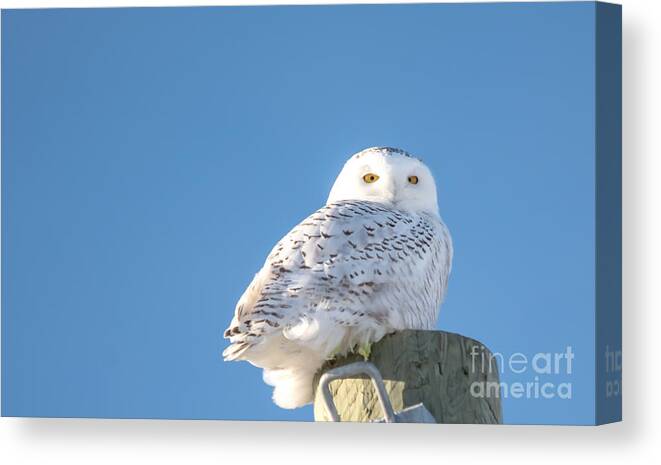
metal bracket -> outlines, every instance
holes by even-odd
[[[330,389],[330,384],[333,380],[359,375],[366,375],[371,379],[384,415],[385,423],[393,423],[396,421],[392,405],[386,391],[380,372],[372,363],[366,362],[356,362],[329,370],[321,376],[319,383],[323,396],[324,405],[330,417],[333,422],[339,422],[340,418],[334,403]]]
[[[351,364],[345,365],[329,370],[321,376],[319,383],[323,398],[324,406],[329,416],[333,422],[339,422],[340,418],[333,400],[329,385],[332,381],[358,375],[367,375],[371,380],[376,391],[379,402],[384,413],[384,419],[380,421],[387,423],[405,422],[416,423],[436,423],[435,419],[427,410],[422,403],[409,407],[398,413],[394,412],[392,405],[384,385],[382,377],[379,371],[372,363],[366,362],[356,362]]]

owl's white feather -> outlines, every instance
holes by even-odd
[[[433,329],[446,291],[453,253],[450,235],[438,213],[435,182],[428,168],[419,160],[398,149],[380,147],[363,150],[348,160],[333,186],[327,204],[300,223],[278,242],[238,302],[233,320],[224,335],[232,344],[222,353],[226,360],[246,360],[264,369],[264,381],[275,387],[273,397],[276,404],[285,408],[295,408],[313,401],[312,383],[315,373],[328,358],[346,353],[357,346],[375,342],[388,333],[403,329]]]

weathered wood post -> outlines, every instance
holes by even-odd
[[[372,346],[369,360],[380,372],[393,407],[397,411],[422,403],[438,423],[502,423],[498,369],[496,361],[489,350],[478,341],[456,334],[440,331],[425,331],[405,330],[387,336]],[[330,383],[330,391],[341,420],[362,422],[382,419],[383,415],[375,392],[370,380],[365,375],[335,380]],[[315,391],[314,416],[316,421],[329,421],[318,384],[320,376],[332,368],[363,360],[359,354],[352,354],[345,357],[327,362],[315,377],[314,384]]]

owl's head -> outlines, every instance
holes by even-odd
[[[345,164],[332,187],[327,203],[345,200],[362,200],[382,203],[394,208],[407,211],[422,212],[438,215],[437,191],[434,179],[429,169],[423,162],[400,149],[388,147],[372,147],[364,150],[352,156]]]

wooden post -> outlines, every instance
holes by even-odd
[[[395,412],[422,402],[438,423],[502,423],[499,376],[496,360],[488,349],[478,341],[456,334],[440,331],[424,331],[406,330],[388,335],[372,346],[369,361],[375,365],[381,374]],[[330,382],[330,390],[341,420],[361,422],[382,419],[383,415],[370,380],[362,375]],[[314,380],[315,395],[314,416],[316,421],[329,421],[318,386],[320,376],[329,369],[365,359],[357,354],[350,355],[327,362],[317,374]]]

